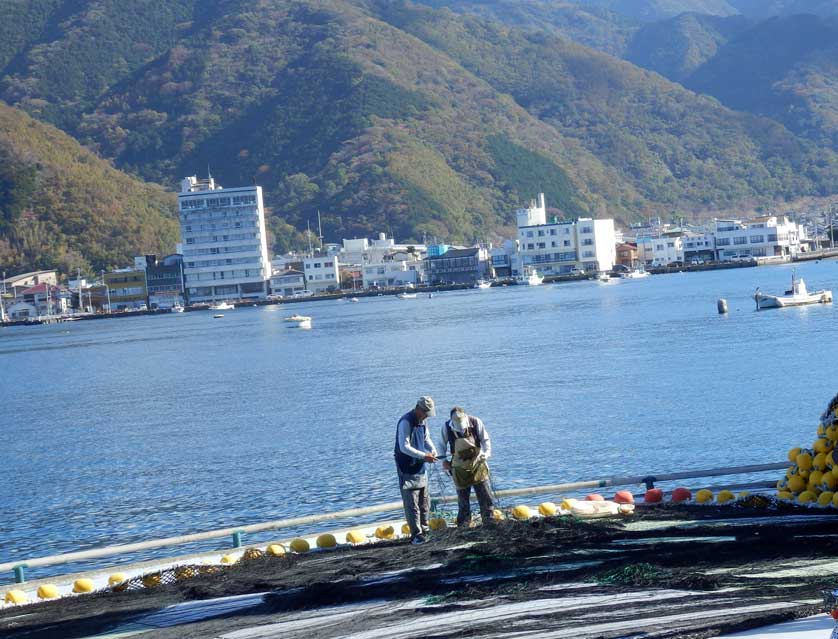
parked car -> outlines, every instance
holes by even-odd
[[[704,259],[693,257],[695,258],[691,258],[689,263],[692,265],[701,265],[705,264],[705,260]]]

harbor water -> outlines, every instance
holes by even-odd
[[[834,370],[838,361],[838,307],[828,305],[755,312],[753,290],[780,294],[790,286],[792,265],[664,275],[612,283],[588,282],[441,293],[404,300],[386,297],[235,309],[218,318],[202,312],[0,329],[0,400],[3,428],[0,460],[4,473],[0,502],[0,562],[196,532],[399,500],[392,455],[396,420],[423,394],[432,394],[440,408],[431,425],[435,436],[450,406],[459,405],[483,419],[493,439],[493,474],[498,489],[594,478],[781,461],[790,447],[811,444],[821,411],[836,392]],[[796,266],[810,289],[838,288],[838,262],[821,261]],[[282,319],[293,312],[314,317],[311,331],[292,328]],[[69,569],[58,566],[29,572],[33,578]],[[718,298],[728,299],[729,314],[716,312]],[[433,491],[453,491],[434,476]],[[98,565],[139,558],[135,556],[98,561]],[[185,549],[161,549],[156,555],[177,554]]]

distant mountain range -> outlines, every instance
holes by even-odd
[[[181,176],[210,171],[224,185],[259,183],[265,188],[273,248],[279,252],[302,243],[301,229],[321,211],[327,240],[385,231],[407,241],[433,237],[464,242],[510,232],[514,207],[544,190],[556,216],[611,216],[627,221],[651,214],[703,215],[836,193],[838,185],[834,38],[836,2],[816,2],[820,15],[795,16],[794,2],[775,2],[766,22],[763,4],[741,0],[581,0],[574,2],[539,0],[429,0],[425,4],[379,0],[204,0],[139,0],[135,2],[33,0],[0,5],[0,100],[60,128],[127,173],[173,188]],[[171,212],[157,206],[156,231],[146,238],[126,226],[130,247],[107,234],[78,249],[95,266],[147,250],[173,233]],[[39,210],[9,195],[24,176],[6,178],[13,187],[0,191],[3,220],[40,219]],[[13,131],[27,119],[8,119],[18,157],[27,137]],[[76,229],[56,218],[52,221],[72,245]],[[9,223],[0,228],[0,246],[11,245]],[[141,192],[160,192],[126,177]]]

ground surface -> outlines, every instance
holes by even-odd
[[[78,638],[108,633],[141,632],[144,638],[222,637],[228,639],[337,637],[368,638],[519,637],[528,639],[558,637],[707,637],[813,614],[820,610],[821,589],[838,587],[838,515],[814,515],[812,510],[728,507],[669,507],[643,510],[629,520],[578,521],[571,518],[552,518],[528,522],[502,522],[494,527],[439,532],[424,547],[392,542],[279,559],[264,557],[238,564],[215,575],[199,576],[166,586],[119,593],[112,592],[4,610],[0,615],[0,636],[12,638]]]

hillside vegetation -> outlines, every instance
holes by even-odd
[[[0,18],[20,22],[0,83],[0,97],[39,118],[56,124],[122,169],[173,189],[182,176],[210,171],[224,186],[258,183],[264,187],[273,248],[278,252],[302,243],[301,231],[321,213],[327,240],[384,231],[405,240],[440,239],[469,241],[509,232],[514,208],[544,189],[556,216],[612,216],[626,221],[653,213],[687,212],[696,215],[835,192],[838,167],[833,151],[800,138],[776,122],[736,112],[650,72],[571,41],[564,30],[602,41],[611,33],[627,40],[644,16],[619,16],[630,5],[619,2],[520,2],[517,27],[419,4],[365,0],[218,0],[199,4],[193,0],[143,0],[128,7],[110,0],[57,3],[30,1],[42,9],[37,18],[0,4]],[[699,20],[704,45],[691,48],[690,29],[682,29],[686,54],[662,62],[683,75],[715,58],[733,40],[721,25]],[[641,3],[664,13],[687,6],[726,13],[725,2],[672,2]],[[565,26],[535,32],[529,7],[553,16]],[[508,0],[484,2],[485,15],[516,9]],[[8,179],[26,191],[27,172]],[[83,248],[90,260],[101,264],[104,256]]]
[[[62,132],[0,102],[0,269],[11,273],[42,268],[59,268],[66,273],[80,268],[83,273],[126,264],[131,257],[147,253],[163,254],[174,250],[178,229],[174,216],[175,197],[159,187],[145,184],[114,169]]]

